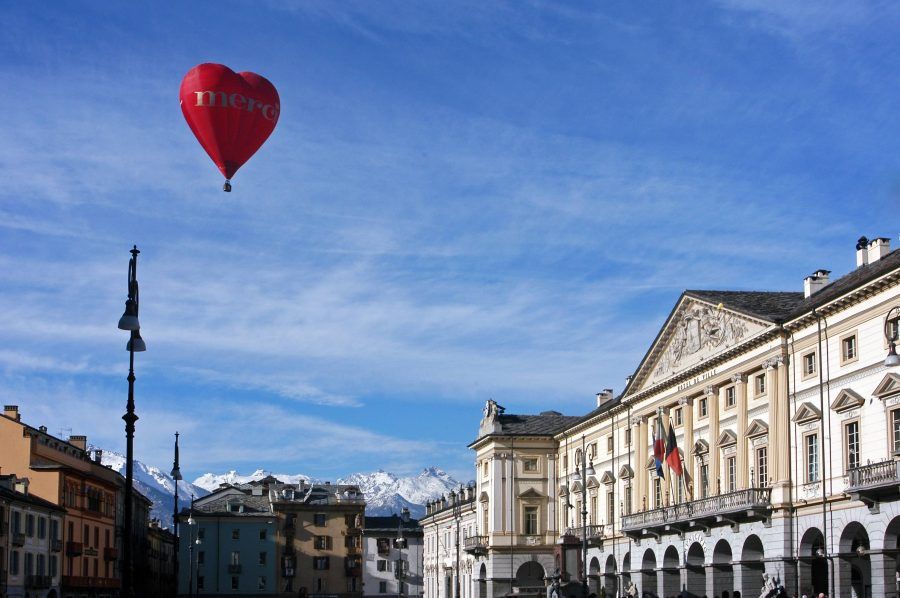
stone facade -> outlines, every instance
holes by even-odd
[[[374,517],[366,517],[363,535],[364,575],[363,580],[364,596],[392,598],[421,596],[423,592],[423,530],[418,521],[413,519],[403,522],[399,515]],[[402,590],[398,585],[404,583]]]

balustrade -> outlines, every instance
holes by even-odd
[[[625,533],[680,523],[689,523],[693,521],[749,512],[770,507],[771,488],[752,488],[659,508],[622,516],[622,529]]]

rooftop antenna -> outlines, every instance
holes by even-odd
[[[71,437],[73,428],[69,427],[60,427],[58,433],[58,437],[65,440]]]

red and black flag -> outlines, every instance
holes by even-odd
[[[677,476],[683,476],[683,471],[682,462],[678,448],[674,429],[670,422],[665,455],[665,459],[671,471]]]

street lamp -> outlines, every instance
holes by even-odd
[[[194,559],[193,557],[194,545],[200,543],[199,538],[195,540],[194,533],[194,527],[196,522],[192,515],[194,502],[194,496],[192,493],[189,515],[187,522],[189,526],[189,570],[188,593],[191,598],[193,597],[194,577]]]
[[[178,484],[183,478],[180,471],[179,460],[179,447],[178,442],[179,434],[176,430],[175,437],[175,444],[173,468],[171,472],[171,476],[174,482],[174,502],[173,527],[175,539],[174,562],[174,574],[176,586],[176,594],[179,575],[179,550],[180,546],[179,533],[179,515],[178,492]]]
[[[885,319],[884,331],[885,337],[889,345],[889,349],[884,363],[885,367],[895,367],[900,365],[900,355],[898,355],[896,348],[896,344],[900,335],[900,307],[893,307],[888,313]]]
[[[123,553],[123,596],[130,597],[134,595],[133,580],[133,557],[132,553],[133,533],[133,440],[136,422],[138,418],[134,411],[134,353],[146,351],[146,345],[140,334],[139,311],[139,289],[136,275],[137,257],[140,252],[135,245],[130,252],[132,256],[129,261],[128,278],[128,296],[125,306],[125,310],[118,323],[118,328],[130,332],[130,338],[126,345],[126,349],[129,353],[128,396],[125,415],[121,418],[126,422],[126,474],[123,536],[124,534]]]
[[[451,491],[450,494],[452,500],[453,516],[456,523],[456,540],[455,544],[456,560],[455,591],[454,598],[460,598],[460,522],[462,515],[462,500],[464,491],[461,485],[457,493]]]
[[[581,463],[577,464],[573,476],[575,482],[582,482],[582,509],[581,511],[582,521],[582,588],[583,598],[588,598],[589,593],[588,580],[588,571],[587,554],[588,550],[587,529],[587,517],[588,513],[587,504],[587,492],[588,478],[596,474],[591,461],[586,467],[587,457],[585,439],[582,435],[582,454]]]
[[[409,522],[410,518],[410,512],[407,507],[403,507],[400,515],[398,519],[398,534],[395,545],[398,550],[398,557],[396,565],[396,575],[398,582],[398,597],[402,598],[404,589],[403,585],[406,572],[405,562],[402,557],[402,550],[406,545],[406,541],[403,536],[403,524]]]

